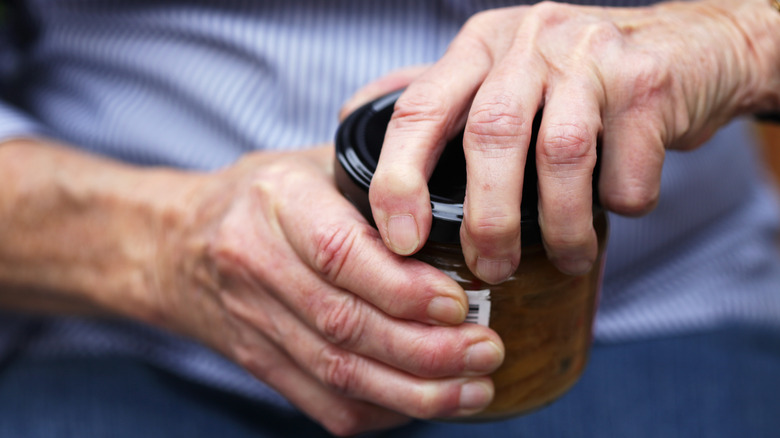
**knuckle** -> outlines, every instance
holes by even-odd
[[[509,212],[500,210],[493,210],[482,207],[468,207],[463,225],[469,236],[476,242],[508,242],[515,241],[519,234],[521,219],[519,214]]]
[[[359,340],[364,329],[365,322],[361,312],[359,311],[357,298],[351,295],[344,294],[323,304],[325,308],[320,310],[317,314],[315,322],[316,327],[326,340],[332,344],[340,347],[347,348],[356,344]]]
[[[507,9],[490,9],[473,14],[465,23],[450,49],[456,48],[469,56],[471,61],[488,65],[495,65],[497,61],[497,55],[506,51],[513,40],[506,38],[506,33],[513,30],[508,27],[515,23],[507,20]]]
[[[629,95],[633,97],[632,102],[635,106],[644,107],[656,105],[658,101],[663,99],[671,90],[673,83],[673,78],[669,69],[664,66],[664,62],[656,55],[644,53],[635,53],[630,56],[630,61],[625,63],[627,71],[622,77],[628,78],[624,87],[632,92]]]
[[[355,225],[326,227],[313,231],[313,236],[315,252],[313,260],[315,269],[332,282],[337,281],[344,267],[354,258],[354,254],[358,252],[359,242],[369,234],[365,227],[360,224]]]
[[[388,129],[403,130],[415,132],[422,129],[421,124],[425,124],[425,129],[430,129],[431,125],[438,127],[443,131],[448,121],[448,110],[444,91],[439,84],[433,81],[421,79],[411,85],[396,101]]]
[[[205,251],[207,259],[212,263],[213,269],[218,271],[247,266],[250,262],[247,256],[247,252],[243,250],[243,241],[236,227],[232,226],[231,222],[223,222],[218,226],[214,236],[207,241]]]
[[[583,230],[575,229],[568,230],[549,233],[544,235],[544,241],[549,247],[559,251],[564,251],[586,247],[590,241],[592,231],[588,228]]]
[[[358,364],[356,359],[351,354],[332,345],[327,345],[321,352],[319,356],[319,372],[322,382],[330,389],[340,394],[347,395],[351,395],[356,393],[359,387]]]
[[[462,28],[461,36],[467,37],[471,42],[484,49],[488,54],[490,51],[487,39],[492,39],[495,34],[497,23],[502,21],[505,17],[506,11],[491,9],[487,9],[471,15],[465,23]]]
[[[591,50],[600,48],[612,43],[614,41],[623,39],[623,34],[619,27],[612,21],[601,20],[597,22],[586,25],[583,30],[583,34],[581,39],[582,43],[591,49]]]
[[[416,198],[421,196],[426,193],[427,185],[425,178],[417,171],[408,167],[399,167],[397,166],[391,169],[386,168],[377,170],[372,179],[369,189],[369,201],[372,206],[379,206],[384,204],[389,201],[402,201],[408,198]]]
[[[447,415],[457,409],[457,392],[460,392],[454,387],[443,386],[435,383],[419,388],[417,392],[409,397],[409,405],[410,411],[414,413],[414,417],[422,419],[431,419]]]
[[[544,24],[549,25],[557,23],[564,19],[569,17],[569,13],[567,7],[554,1],[543,1],[538,3],[537,3],[531,7],[531,14],[535,15]]]
[[[537,158],[541,164],[549,166],[574,166],[579,167],[584,165],[592,167],[595,163],[596,156],[595,143],[595,134],[585,125],[576,123],[552,125],[544,132],[540,146],[537,150]]]
[[[247,238],[248,234],[260,232],[272,234],[279,233],[276,213],[272,203],[265,199],[257,200],[262,217],[254,223],[257,228],[248,229],[246,218],[248,204],[256,201],[243,199],[231,206],[227,213],[211,232],[200,240],[191,243],[200,255],[201,259],[215,274],[226,273],[234,273],[242,270],[246,270],[260,274],[264,274],[286,262],[285,258],[278,255],[274,257],[268,257],[277,248],[274,239],[269,239],[268,246],[273,249],[269,251],[258,251],[254,240]],[[265,191],[264,184],[256,183],[253,188],[256,193]],[[266,196],[261,193],[257,196]]]
[[[473,109],[466,126],[464,134],[466,141],[464,145],[467,149],[482,152],[496,152],[500,155],[504,155],[500,150],[505,149],[517,149],[520,145],[519,137],[527,138],[529,131],[529,120],[519,111],[511,105],[507,97],[499,97],[489,102],[480,103]]]
[[[641,181],[629,181],[619,187],[614,188],[606,193],[603,201],[608,209],[620,214],[630,216],[641,216],[651,211],[657,205],[660,195],[660,188],[647,184]]]
[[[494,24],[495,16],[495,11],[489,9],[482,11],[478,12],[469,17],[463,27],[464,30],[469,30],[477,32],[490,30]]]
[[[297,163],[290,158],[286,157],[279,157],[279,158],[263,165],[252,172],[253,184],[254,195],[265,198],[278,196],[278,187],[289,182],[286,180],[296,180],[305,177],[306,171]]]
[[[437,409],[435,404],[433,402],[423,401],[417,401],[411,405],[414,413],[414,417],[421,419],[431,420],[442,415],[442,413],[450,411],[450,409]]]
[[[252,374],[253,376],[262,381],[270,381],[274,374],[274,368],[266,365],[262,359],[263,355],[259,355],[257,350],[248,346],[244,343],[238,343],[237,345],[233,345],[231,352],[232,358],[240,365]]]
[[[685,96],[689,94],[677,75],[673,73],[675,69],[669,66],[667,61],[654,54],[641,53],[632,55],[628,72],[622,76],[628,78],[623,84],[624,94],[630,97],[624,105],[630,110],[640,113],[643,117],[648,119],[648,125],[657,125],[657,131],[662,133],[663,144],[669,144],[672,139],[667,137],[673,132],[677,133],[688,132],[691,126],[691,112],[696,110],[686,101]],[[667,131],[672,127],[672,132]]]
[[[451,355],[445,353],[446,347],[450,346],[448,343],[439,341],[428,336],[421,336],[408,342],[408,358],[421,375],[432,376],[438,376],[443,369],[450,366],[452,361]]]

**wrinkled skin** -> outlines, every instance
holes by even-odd
[[[85,311],[133,317],[198,339],[240,364],[333,433],[346,435],[403,424],[409,419],[465,416],[486,407],[494,389],[487,375],[503,361],[504,345],[490,328],[464,323],[467,297],[454,281],[435,269],[406,257],[424,245],[430,225],[430,208],[425,182],[447,137],[464,125],[468,183],[462,241],[469,267],[487,282],[501,282],[520,261],[519,211],[523,164],[536,159],[540,182],[540,220],[549,255],[565,273],[587,272],[597,252],[591,221],[591,174],[601,141],[601,200],[609,210],[639,216],[656,205],[665,150],[695,148],[733,116],[752,111],[780,110],[780,16],[761,0],[725,0],[669,4],[643,9],[590,8],[550,3],[480,13],[467,23],[441,60],[430,67],[399,72],[363,88],[345,107],[343,115],[362,102],[394,89],[406,87],[393,116],[370,195],[378,232],[335,189],[332,172],[334,152],[330,146],[289,153],[258,152],[221,171],[207,174],[133,168],[40,141],[0,146],[0,166],[8,177],[0,192],[0,287],[0,305],[38,309],[35,298],[84,306]],[[536,157],[526,156],[532,116],[543,105],[544,114]]]
[[[602,142],[601,200],[608,209],[622,214],[642,215],[656,205],[665,150],[697,147],[733,116],[761,108],[777,108],[778,66],[762,58],[773,37],[749,35],[738,25],[739,11],[751,9],[736,2],[694,2],[639,9],[590,8],[549,3],[484,12],[469,20],[442,59],[434,65],[398,72],[364,88],[345,106],[342,117],[363,102],[393,89],[407,87],[397,104],[370,194],[378,233],[336,192],[330,173],[333,151],[329,148],[302,153],[253,155],[192,193],[212,193],[194,235],[208,238],[184,243],[199,248],[199,256],[179,278],[204,280],[194,283],[204,298],[176,297],[175,306],[198,303],[202,332],[195,334],[238,361],[336,434],[347,434],[399,424],[407,417],[427,418],[464,415],[479,410],[491,400],[492,383],[484,376],[500,364],[504,348],[493,331],[472,325],[457,325],[465,315],[465,295],[449,278],[414,260],[400,257],[420,250],[431,223],[426,181],[446,138],[464,125],[468,183],[462,241],[469,266],[485,281],[500,282],[520,263],[519,207],[524,160],[536,159],[540,182],[540,216],[547,253],[562,271],[575,274],[588,271],[596,255],[596,241],[591,222],[591,181],[597,142]],[[544,115],[535,158],[526,156],[532,116],[543,105]],[[189,248],[171,247],[173,253],[187,253]],[[191,332],[191,318],[180,325]],[[192,283],[171,290],[192,290]],[[481,350],[467,350],[483,340]],[[755,50],[742,50],[749,40]],[[203,301],[213,307],[204,313]]]
[[[180,227],[183,233],[163,236],[162,260],[173,261],[177,264],[160,266],[157,308],[170,310],[159,316],[159,323],[202,340],[241,364],[335,433],[347,434],[368,428],[386,427],[407,421],[407,416],[427,418],[469,414],[482,408],[492,399],[492,381],[481,376],[497,368],[503,357],[503,343],[492,330],[471,324],[452,326],[464,321],[466,301],[463,291],[448,276],[416,260],[401,257],[387,250],[378,234],[336,190],[331,173],[334,149],[326,147],[298,153],[250,155],[229,170],[194,180],[188,205],[197,207]]]
[[[461,237],[468,266],[483,280],[497,284],[513,272],[520,261],[520,207],[525,161],[535,159],[539,176],[540,222],[548,255],[561,270],[575,275],[589,271],[598,251],[591,214],[591,181],[599,142],[601,146],[600,200],[607,209],[624,215],[641,215],[651,211],[658,201],[661,171],[666,149],[696,148],[732,117],[751,111],[778,108],[778,76],[776,16],[766,2],[725,0],[664,4],[648,8],[597,8],[550,3],[488,11],[474,16],[464,27],[441,60],[411,84],[397,102],[371,189],[374,218],[388,247],[398,254],[412,254],[422,247],[430,227],[430,208],[426,182],[446,140],[465,125],[464,145],[468,178]],[[539,107],[544,111],[535,157],[526,156],[533,118]]]

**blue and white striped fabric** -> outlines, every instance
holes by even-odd
[[[11,20],[14,27],[0,43],[0,138],[46,134],[94,152],[141,165],[165,165],[206,170],[228,165],[246,152],[259,149],[297,149],[332,140],[341,103],[363,84],[397,67],[436,61],[465,20],[478,10],[514,4],[509,0],[282,0],[27,0],[25,13]],[[780,265],[775,246],[780,218],[772,194],[757,175],[748,126],[738,123],[723,130],[704,149],[688,154],[670,153],[664,170],[662,200],[656,211],[642,220],[614,217],[596,336],[600,341],[621,341],[693,331],[729,323],[780,324]],[[183,375],[256,398],[282,403],[278,396],[232,364],[199,345],[132,323],[87,321],[64,318],[39,319],[4,314],[0,319],[0,357],[17,348],[40,355],[117,353],[137,355]],[[613,1],[613,5],[640,6],[650,1]]]

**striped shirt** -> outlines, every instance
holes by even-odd
[[[518,3],[508,0],[196,0],[185,2],[166,0],[30,0],[16,10],[0,42],[0,140],[18,136],[47,135],[95,152],[140,165],[164,165],[205,170],[226,166],[248,151],[303,148],[333,139],[339,106],[360,86],[394,68],[436,61],[467,18],[479,10]],[[707,145],[692,153],[669,153],[663,175],[661,201],[655,212],[638,220],[611,216],[611,232],[602,297],[596,326],[596,339],[605,343],[696,331],[731,323],[780,324],[780,263],[775,246],[780,218],[774,196],[758,173],[748,125],[739,121],[723,129]],[[274,403],[286,402],[242,370],[198,344],[131,322],[102,322],[69,318],[32,318],[3,313],[0,317],[0,358],[22,350],[29,354],[127,354],[143,358],[180,374],[231,391]],[[651,1],[628,1],[596,2],[616,6],[641,6]]]

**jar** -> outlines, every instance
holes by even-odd
[[[530,412],[551,403],[575,384],[585,368],[592,340],[592,329],[600,286],[608,229],[606,213],[594,202],[594,224],[599,244],[598,259],[590,273],[578,276],[563,275],[548,259],[542,243],[538,220],[537,178],[534,159],[527,160],[521,208],[521,261],[517,270],[505,281],[497,285],[484,283],[471,273],[466,264],[459,241],[459,230],[463,216],[466,175],[461,133],[448,142],[429,181],[433,219],[428,241],[414,257],[439,269],[458,282],[468,295],[470,308],[465,322],[486,325],[498,333],[505,345],[505,361],[491,376],[495,387],[494,400],[484,411],[455,421],[481,421],[502,419]],[[342,192],[373,225],[372,214],[368,199],[368,188],[379,157],[387,125],[400,92],[396,92],[363,106],[347,118],[338,129],[336,140],[337,160],[335,170],[337,184]],[[537,116],[528,154],[534,156],[537,132],[541,117]],[[596,168],[594,182],[599,178]]]

